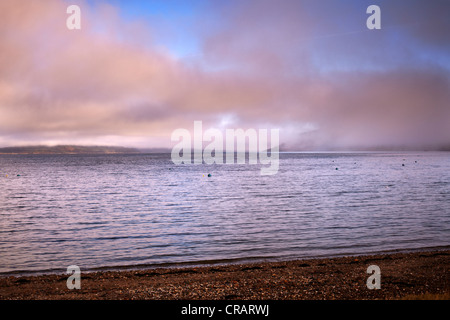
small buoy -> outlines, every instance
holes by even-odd
[[[402,164],[402,166],[405,166],[405,164]]]
[[[338,170],[338,168],[334,169],[337,170]]]
[[[212,174],[208,173],[208,177],[211,177],[211,175]]]
[[[18,177],[22,175],[18,174],[17,177],[18,175]]]

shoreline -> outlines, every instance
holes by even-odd
[[[407,299],[450,299],[450,248],[440,250],[427,250],[347,256],[343,257],[301,259],[281,261],[217,264],[197,266],[143,268],[115,271],[94,271],[81,273],[81,289],[69,290],[66,285],[68,274],[52,274],[28,276],[11,276],[0,277],[0,300],[133,300],[307,300],[314,300]],[[381,289],[368,289],[366,283],[369,275],[366,268],[371,265],[378,265],[381,271]]]
[[[127,272],[152,270],[159,269],[168,269],[195,268],[221,266],[243,265],[256,264],[297,261],[306,261],[310,260],[344,258],[371,256],[384,255],[389,255],[401,253],[421,253],[443,251],[450,250],[450,245],[428,247],[386,250],[376,251],[368,253],[354,253],[317,256],[291,257],[253,257],[224,259],[199,260],[175,262],[156,263],[152,263],[129,265],[105,266],[93,267],[87,269],[81,268],[83,273]],[[0,273],[0,279],[10,277],[32,277],[58,275],[65,275],[65,269],[57,268],[53,269],[39,270],[16,270]]]

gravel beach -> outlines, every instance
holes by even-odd
[[[129,300],[133,299],[144,300],[311,300],[408,299],[450,299],[450,276],[448,271],[450,263],[450,249],[442,250],[319,259],[311,259],[290,261],[177,268],[163,268],[139,270],[95,272],[81,273],[81,289],[68,290],[66,283],[69,275],[61,274],[16,277],[12,276],[0,278],[0,299],[5,300],[74,300]],[[371,265],[377,265],[381,271],[381,288],[369,290],[366,284],[368,277],[367,268]]]

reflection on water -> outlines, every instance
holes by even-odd
[[[173,165],[169,155],[0,155],[0,273],[26,271],[64,271],[67,266],[74,264],[86,269],[101,267],[220,260],[235,260],[251,258],[292,258],[372,253],[387,250],[424,248],[450,245],[450,158],[448,153],[394,154],[281,154],[279,174],[261,177],[259,165]]]

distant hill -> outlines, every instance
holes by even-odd
[[[32,146],[14,147],[10,147],[0,148],[0,154],[120,154],[141,153],[141,151],[137,149],[132,148],[109,146],[86,146],[64,145],[58,146]]]
[[[165,153],[171,153],[171,149],[167,148],[143,148],[145,149],[140,149],[138,150],[142,153],[160,153],[158,154]]]

